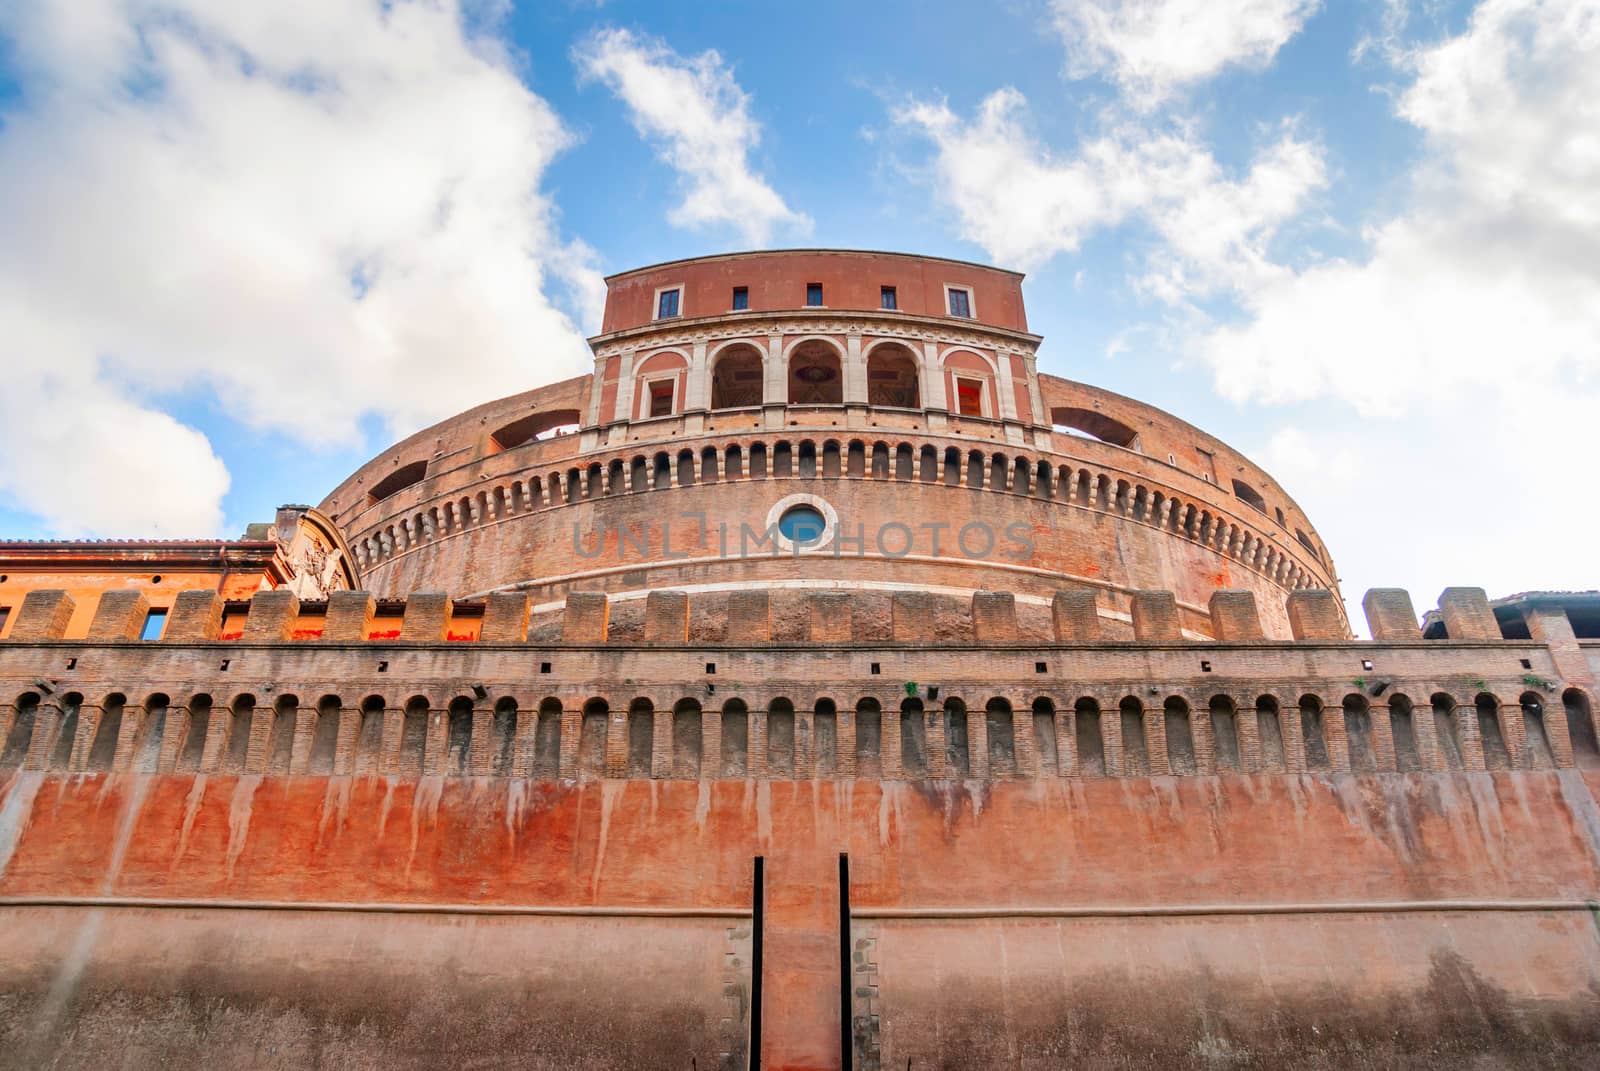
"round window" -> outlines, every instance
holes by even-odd
[[[799,548],[818,544],[826,533],[827,523],[822,513],[811,505],[796,505],[785,511],[778,520],[779,532]]]

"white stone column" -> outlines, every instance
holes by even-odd
[[[995,352],[994,355],[998,372],[996,383],[998,399],[998,415],[1001,420],[1017,421],[1014,389],[1009,356],[1002,352]]]
[[[693,344],[687,379],[683,408],[685,412],[692,410],[706,410],[710,408],[710,377],[707,362],[707,345],[703,340]]]
[[[1029,397],[1033,413],[1032,423],[1046,426],[1050,425],[1049,415],[1045,410],[1038,379],[1036,353],[1026,353],[1023,358]]]
[[[950,407],[946,392],[945,378],[938,354],[937,342],[929,341],[923,344],[923,355],[919,370],[919,382],[922,406],[926,409],[948,410]]]
[[[632,352],[621,354],[616,396],[612,420],[625,422],[631,421],[633,408],[634,390],[633,374],[634,356]],[[598,399],[603,390],[603,379],[597,383],[594,395],[598,403]]]
[[[859,333],[852,332],[846,336],[846,352],[843,371],[843,400],[846,405],[866,405],[868,398],[865,360],[862,350],[862,339]]]
[[[764,397],[766,405],[787,405],[788,368],[783,353],[783,337],[777,334],[769,334],[768,339],[768,354],[764,366],[765,386]]]

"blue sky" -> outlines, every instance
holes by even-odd
[[[1257,456],[1305,506],[1332,550],[1352,603],[1368,585],[1408,585],[1424,607],[1445,583],[1512,589],[1595,587],[1587,432],[1600,392],[1600,1],[1014,0],[995,5],[509,3],[402,0],[289,0],[266,8],[185,0],[78,0],[0,8],[0,347],[13,384],[0,405],[10,435],[0,466],[0,534],[10,537],[236,534],[284,501],[314,501],[391,439],[473,403],[582,371],[602,274],[661,260],[760,245],[904,249],[1024,268],[1031,328],[1045,336],[1040,368],[1153,401]]]

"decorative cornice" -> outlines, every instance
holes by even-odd
[[[1001,353],[1033,354],[1043,336],[986,325],[975,321],[954,324],[949,318],[886,312],[792,309],[775,312],[746,312],[659,322],[593,337],[588,341],[597,358],[639,350],[776,334],[785,335],[809,334],[866,335],[961,345],[976,344]]]

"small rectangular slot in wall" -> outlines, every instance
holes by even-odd
[[[852,995],[853,991],[852,964],[852,942],[850,908],[850,888],[848,855],[842,852],[839,857],[839,920],[840,1064],[843,1071],[853,1071]]]
[[[1035,672],[1039,674],[1043,674],[1048,672],[1048,667],[1047,662],[1035,662]]]
[[[716,664],[713,662],[705,663],[705,673],[709,675],[714,675],[716,672]]]
[[[540,674],[548,674],[552,673],[552,663],[546,662],[542,662],[540,665]]]
[[[880,663],[874,662],[870,664],[870,674],[877,675],[881,673],[881,668]]]
[[[760,1068],[761,1052],[762,997],[764,908],[764,858],[758,855],[754,860],[752,911],[752,965],[750,1036],[748,1067],[753,1070]]]

